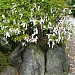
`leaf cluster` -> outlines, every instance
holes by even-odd
[[[58,22],[59,18],[61,18],[63,11],[62,11],[66,6],[67,8],[67,6],[64,0],[60,1],[62,0],[1,0],[0,5],[0,13],[1,11],[0,16],[0,39],[2,38],[6,38],[8,42],[10,40],[8,39],[10,36],[11,40],[12,40],[16,42],[17,41],[21,41],[29,39],[27,38],[31,39],[33,32],[34,34],[34,30],[35,28],[39,29],[37,28],[41,25],[43,26],[43,30],[42,28],[41,31],[44,30],[49,30],[48,23],[51,22],[52,26],[52,27],[56,27],[56,26]],[[59,36],[52,36],[54,37],[50,37],[53,39],[57,38]],[[31,20],[29,19],[31,19],[35,21],[36,22],[29,21]],[[46,31],[46,35],[48,32],[49,31]],[[44,19],[44,24],[43,22]],[[34,23],[35,23],[35,27],[34,24]]]

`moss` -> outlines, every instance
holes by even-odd
[[[0,72],[3,71],[4,68],[7,68],[5,67],[11,64],[11,62],[8,58],[8,55],[4,54],[1,52],[0,53]]]

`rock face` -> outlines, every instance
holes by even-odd
[[[64,72],[68,72],[68,63],[65,55],[65,51],[64,47],[61,47],[57,45],[55,45],[53,49],[51,48],[48,49],[46,56],[46,75],[64,75]]]
[[[19,75],[65,75],[64,72],[68,72],[68,61],[67,57],[65,53],[65,48],[66,47],[62,46],[55,45],[53,49],[52,48],[48,48],[47,46],[46,50],[47,48],[46,53],[43,49],[42,51],[41,48],[34,44],[29,44],[26,48],[21,46],[21,45],[18,46],[14,51],[14,53],[13,51],[10,57],[11,59],[14,64],[14,65],[18,70],[19,71]]]
[[[44,75],[45,70],[45,66],[43,65],[45,65],[44,56],[44,52],[37,46],[33,44],[29,45],[25,50],[25,51],[23,55],[23,59],[22,63],[20,67],[19,74],[22,75]]]
[[[9,58],[13,63],[16,68],[19,69],[21,65],[22,61],[22,57],[23,55],[22,54],[24,49],[25,48],[21,46],[21,43],[20,45],[15,48],[15,49],[11,54]]]
[[[18,75],[17,69],[11,66],[7,66],[7,67],[0,75]]]

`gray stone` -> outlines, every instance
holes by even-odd
[[[19,44],[19,46],[17,46],[13,52],[11,54],[9,58],[12,62],[14,66],[15,66],[18,70],[22,62],[22,57],[23,55],[22,54],[24,49],[25,48],[21,46],[23,45]]]
[[[45,64],[44,57],[44,53],[38,46],[34,44],[30,44],[25,50],[25,52],[23,54],[23,60],[19,70],[19,74],[22,75],[44,75],[45,69]]]
[[[68,65],[68,59],[65,53],[65,47],[63,46],[55,45],[53,49],[51,48],[46,47],[47,51],[46,49],[45,53],[43,49],[42,51],[37,45],[33,44],[29,44],[27,47],[23,47],[20,45],[17,47],[16,48],[12,53],[10,56],[10,58],[14,64],[14,65],[19,71],[19,75],[66,75],[63,73],[67,73],[69,68]]]
[[[46,75],[64,75],[64,71],[65,73],[68,69],[68,67],[65,55],[66,55],[65,52],[65,48],[63,47],[61,47],[57,45],[55,45],[53,49],[51,48],[48,49],[46,56]]]
[[[17,69],[11,66],[7,66],[5,70],[4,68],[4,70],[0,75],[18,75],[18,73]]]

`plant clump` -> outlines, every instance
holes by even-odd
[[[67,38],[67,41],[70,37],[72,30],[73,24],[72,26],[66,18],[68,17],[65,16],[65,12],[63,11],[66,6],[67,8],[66,2],[65,4],[64,0],[60,1],[56,0],[53,1],[53,0],[48,1],[50,0],[27,0],[29,1],[23,0],[25,1],[21,0],[22,1],[11,0],[11,3],[9,0],[3,1],[5,0],[1,1],[1,5],[2,3],[0,10],[1,14],[0,12],[0,40],[6,41],[5,42],[5,44],[9,44],[10,39],[11,40],[17,42],[17,41],[21,42],[23,46],[26,46],[26,42],[32,42],[37,44],[37,40],[39,40],[39,39],[44,37],[47,36],[47,41],[48,39],[47,43],[49,46],[50,48],[50,42],[52,42],[52,49],[54,44],[55,45],[57,43],[64,43]],[[6,3],[6,6],[3,4]]]

